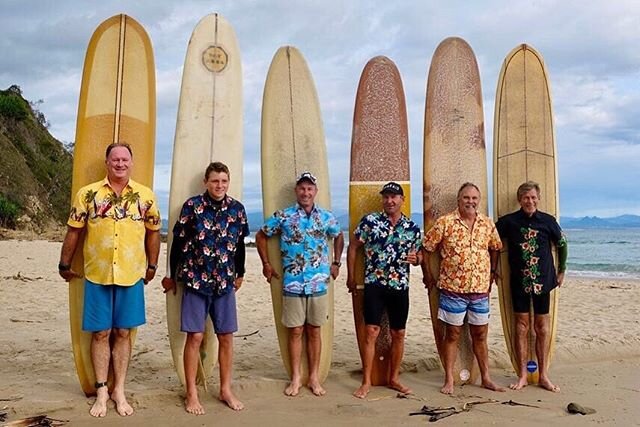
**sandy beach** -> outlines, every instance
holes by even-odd
[[[426,293],[422,285],[419,269],[412,269],[411,303],[402,378],[415,392],[410,400],[397,398],[395,392],[385,388],[374,388],[366,401],[350,396],[360,382],[360,364],[352,318],[351,299],[345,288],[346,272],[344,266],[335,285],[335,331],[332,368],[326,384],[328,395],[318,398],[306,389],[296,398],[285,397],[282,392],[287,380],[278,350],[269,290],[260,273],[260,262],[254,249],[248,249],[246,281],[237,295],[240,328],[235,341],[234,390],[247,408],[237,414],[217,400],[218,383],[217,372],[208,382],[208,394],[200,390],[207,414],[200,417],[189,415],[183,410],[181,386],[173,368],[167,334],[164,296],[160,284],[161,274],[147,286],[147,324],[139,329],[128,374],[128,397],[137,413],[125,419],[117,415],[111,404],[107,418],[95,420],[88,413],[92,399],[85,398],[77,380],[70,341],[67,285],[58,275],[56,269],[61,243],[48,241],[2,240],[0,246],[0,412],[7,412],[7,421],[40,414],[56,419],[69,420],[69,425],[259,425],[263,426],[336,425],[423,425],[429,421],[425,415],[408,416],[426,406],[460,407],[467,402],[497,400],[473,406],[470,410],[439,421],[440,425],[474,424],[479,425],[532,424],[573,425],[595,424],[612,425],[638,425],[640,417],[640,319],[637,313],[640,306],[640,282],[616,279],[591,279],[568,276],[562,289],[556,354],[551,369],[551,378],[563,390],[556,395],[531,385],[521,391],[491,392],[472,385],[457,388],[453,397],[438,392],[443,377],[434,344]],[[491,299],[492,313],[489,335],[491,372],[494,380],[505,387],[514,379],[503,338],[499,312],[498,293],[494,288]],[[585,416],[569,414],[565,408],[570,401],[596,409],[597,413]],[[166,266],[166,248],[163,244],[159,265]],[[531,406],[514,406],[501,403],[510,400]]]

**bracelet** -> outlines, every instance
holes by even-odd
[[[60,262],[58,266],[58,270],[61,272],[69,271],[71,268],[70,264],[65,264],[61,262]]]
[[[157,265],[153,264],[148,264],[147,269],[155,271],[157,269]]]
[[[335,261],[331,263],[333,264],[332,265],[339,267],[341,267],[341,262],[339,261]]]
[[[270,262],[268,261],[264,261],[262,262],[263,266],[270,265]]]

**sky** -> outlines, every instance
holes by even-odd
[[[74,142],[78,100],[85,52],[92,33],[102,21],[120,12],[130,15],[146,28],[154,48],[157,84],[156,167],[154,185],[165,218],[167,211],[173,142],[183,63],[191,31],[203,16],[216,12],[222,14],[235,29],[242,55],[244,119],[244,203],[248,212],[262,211],[259,156],[262,94],[268,67],[278,47],[293,44],[304,54],[316,84],[322,113],[330,168],[332,206],[337,212],[348,210],[349,157],[355,95],[362,68],[372,56],[385,55],[395,62],[402,76],[408,110],[413,212],[421,207],[423,126],[426,80],[432,55],[441,40],[454,35],[466,39],[477,56],[482,84],[488,162],[492,158],[493,114],[497,81],[504,56],[521,43],[530,44],[542,54],[550,75],[558,155],[561,216],[640,214],[640,202],[635,197],[640,177],[640,4],[635,0],[449,1],[307,0],[223,0],[219,1],[117,0],[2,0],[0,7],[0,89],[18,84],[29,101],[42,101],[38,107],[50,123],[50,132],[63,143]]]

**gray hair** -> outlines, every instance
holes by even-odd
[[[536,191],[538,198],[540,197],[540,193],[541,193],[539,184],[533,181],[526,181],[518,187],[517,192],[517,198],[519,202],[521,198],[525,193],[526,193],[532,190],[536,190]]]
[[[478,192],[480,195],[481,193],[481,192],[478,187],[478,186],[473,183],[469,182],[465,182],[459,189],[457,195],[457,199],[460,199],[461,193],[462,195],[463,190],[469,187],[475,188]]]

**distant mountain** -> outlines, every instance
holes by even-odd
[[[561,226],[568,229],[573,228],[640,228],[640,216],[634,215],[622,215],[614,217],[602,218],[595,216],[587,216],[578,218],[574,217],[561,217],[560,222]]]

